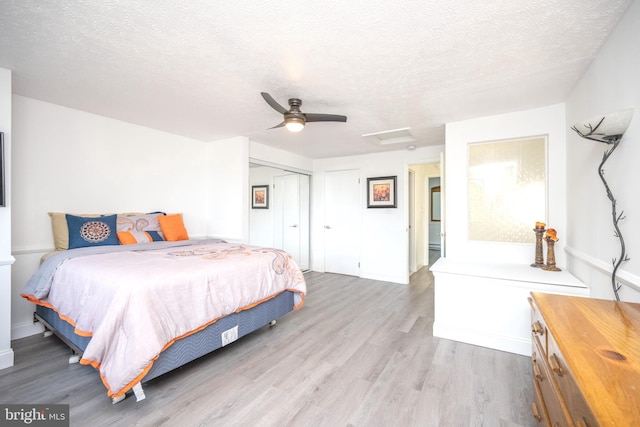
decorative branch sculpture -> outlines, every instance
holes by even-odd
[[[617,202],[604,176],[604,170],[603,168],[605,163],[619,144],[620,138],[612,142],[611,148],[607,149],[604,154],[598,170],[600,178],[604,185],[608,198],[611,202],[612,216],[612,220],[615,231],[614,236],[618,238],[620,243],[621,251],[619,258],[612,258],[613,272],[612,271],[611,283],[614,294],[617,301],[620,301],[619,293],[621,286],[616,280],[617,272],[622,262],[627,261],[630,259],[626,254],[626,249],[624,239],[619,226],[619,221],[625,218],[623,210],[618,216],[617,211]]]
[[[621,286],[616,278],[618,270],[621,264],[630,259],[626,253],[625,243],[618,223],[625,218],[623,210],[619,215],[617,212],[617,202],[605,178],[604,166],[606,162],[618,146],[631,120],[634,110],[624,110],[624,111],[608,114],[599,119],[589,120],[584,124],[578,125],[574,125],[572,128],[578,135],[586,139],[595,141],[605,143],[611,146],[605,152],[599,166],[598,171],[601,180],[604,185],[608,198],[611,202],[612,216],[612,220],[615,232],[614,236],[618,238],[620,245],[620,257],[612,259],[613,269],[611,279],[611,284],[616,300],[620,301],[619,293]],[[604,123],[606,119],[609,123]],[[596,120],[598,124],[593,124]]]

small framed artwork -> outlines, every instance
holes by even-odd
[[[396,185],[396,176],[385,177],[367,178],[368,193],[367,202],[367,208],[397,208]]]
[[[257,185],[252,187],[252,209],[268,209],[269,187],[268,185]]]

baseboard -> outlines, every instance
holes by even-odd
[[[11,367],[14,365],[14,353],[12,349],[10,347],[10,349],[0,352],[0,370]]]
[[[11,331],[11,339],[14,340],[42,333],[44,330],[43,326],[37,322],[28,322],[30,323],[25,323],[18,325],[13,325]]]
[[[371,274],[361,271],[359,278],[385,282],[390,282],[400,284],[409,284],[405,280],[399,277],[393,276],[389,276],[377,274]]]
[[[531,356],[531,351],[532,347],[531,340],[527,340],[517,337],[512,337],[490,334],[477,330],[457,328],[444,325],[434,322],[433,329],[433,336],[466,343],[479,346],[522,355],[527,356]]]

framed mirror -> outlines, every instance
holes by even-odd
[[[440,186],[436,186],[431,188],[430,195],[430,218],[432,222],[441,222],[440,214],[441,216],[441,202],[440,198],[441,194],[440,190]]]

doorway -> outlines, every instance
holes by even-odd
[[[435,206],[441,198],[433,199],[431,189],[435,187],[432,180],[437,179],[439,184],[441,173],[441,161],[409,165],[407,178],[408,186],[408,202],[407,206],[408,214],[408,264],[409,276],[424,267],[432,265],[441,256],[443,233],[441,226],[441,213],[442,205]]]
[[[428,235],[429,265],[432,265],[436,260],[440,258],[442,250],[441,246],[442,226],[442,221],[441,214],[442,210],[441,201],[441,177],[428,177],[428,182],[429,206]]]

